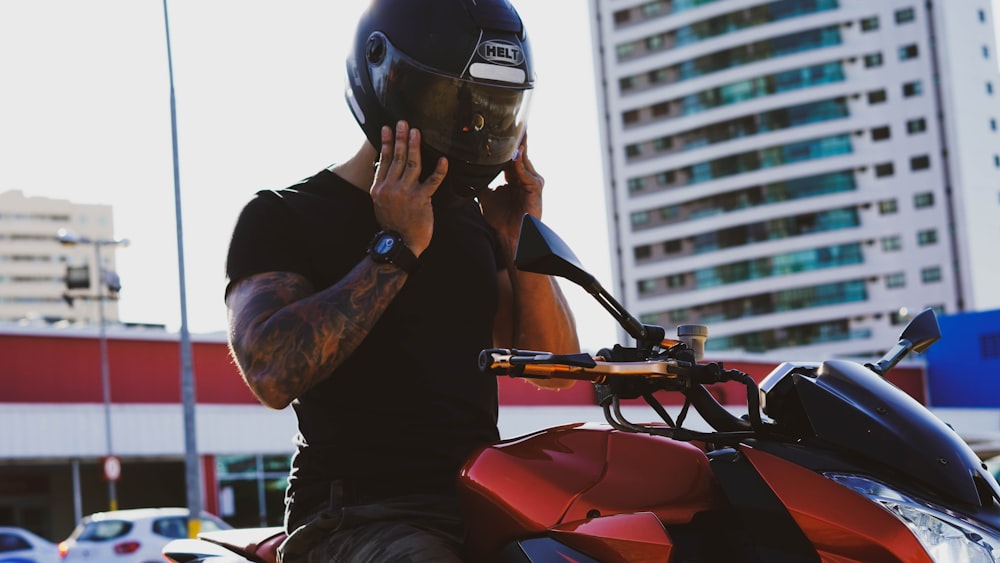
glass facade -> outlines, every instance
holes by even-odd
[[[642,297],[647,297],[658,294],[706,289],[719,286],[804,272],[860,264],[865,262],[860,242],[838,245],[808,249],[719,265],[705,268],[686,273],[676,273],[658,278],[638,280],[637,287]]]
[[[722,214],[765,205],[855,190],[856,183],[853,171],[847,170],[798,178],[740,189],[710,197],[702,198],[675,205],[666,206],[655,209],[636,212],[632,214],[632,224],[635,229],[640,229],[711,217]]]
[[[707,125],[669,137],[659,138],[649,142],[626,145],[625,149],[627,158],[633,159],[647,157],[665,153],[685,151],[749,136],[788,129],[831,120],[846,118],[849,114],[846,98],[841,97],[787,107]]]
[[[614,12],[614,20],[617,27],[638,23],[659,17],[682,12],[719,1],[720,0],[650,0],[636,7],[628,8]]]
[[[674,170],[666,170],[649,177],[629,179],[630,192],[635,194],[696,184],[726,177],[799,162],[827,158],[852,153],[851,135],[843,134],[828,137],[806,140],[723,157]],[[670,182],[663,181],[669,178]]]
[[[216,468],[219,485],[219,515],[236,527],[262,527],[282,525],[284,516],[284,497],[290,466],[290,455],[236,455],[234,456],[218,456],[216,460]]]
[[[700,92],[680,99],[683,115],[689,115],[714,108],[804,88],[843,81],[844,77],[843,65],[838,61],[785,71],[751,79],[735,82]]]
[[[741,349],[753,352],[764,352],[780,348],[818,344],[855,339],[867,339],[871,337],[870,329],[851,330],[849,321],[845,319],[783,327],[734,335],[711,338],[707,340],[705,348],[709,351],[716,350]]]
[[[741,297],[695,307],[671,310],[664,314],[673,323],[679,322],[705,324],[752,317],[776,313],[845,303],[867,301],[868,295],[865,280],[851,280],[806,287],[795,288],[769,293]],[[658,320],[662,315],[655,315]]]
[[[617,45],[616,50],[619,60],[625,60],[666,49],[677,48],[753,27],[792,18],[838,8],[837,0],[781,0],[772,3],[755,6],[706,19],[679,28]]]
[[[619,83],[622,92],[656,86],[670,84],[757,62],[841,44],[840,30],[838,26],[829,26],[821,28],[798,32],[724,50],[699,57],[674,65],[657,69],[641,75],[635,75],[622,78]]]
[[[845,77],[842,63],[838,61],[812,65],[730,83],[672,100],[656,103],[650,106],[627,111],[621,114],[625,127],[691,115],[705,111],[786,92],[843,81]]]
[[[846,244],[798,251],[767,257],[724,264],[694,271],[697,289],[702,289],[735,283],[796,273],[864,263],[863,255],[860,243]]]

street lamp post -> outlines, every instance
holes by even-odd
[[[112,458],[113,454],[112,429],[110,412],[111,400],[111,394],[105,314],[104,303],[106,297],[103,290],[108,283],[108,278],[104,273],[101,257],[101,246],[127,246],[130,242],[126,239],[93,239],[60,229],[58,236],[59,242],[64,245],[71,246],[83,244],[89,244],[94,246],[98,281],[97,295],[99,331],[100,369],[104,411],[105,427],[106,462]],[[107,479],[109,495],[109,510],[117,510],[116,477]]]

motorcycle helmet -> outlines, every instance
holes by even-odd
[[[468,201],[489,184],[517,154],[524,132],[534,77],[528,40],[520,17],[507,0],[373,0],[359,20],[351,53],[348,57],[346,99],[355,118],[376,150],[381,147],[380,129],[404,119],[421,131],[422,178],[429,175],[441,155],[449,158],[449,173],[435,197],[435,203]]]

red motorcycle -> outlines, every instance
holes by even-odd
[[[1000,487],[980,459],[952,429],[882,376],[910,352],[922,352],[940,337],[937,319],[929,308],[912,319],[893,348],[879,362],[864,364],[843,360],[781,363],[759,385],[745,373],[702,359],[707,329],[697,325],[678,326],[678,340],[667,339],[663,328],[639,323],[585,270],[565,243],[539,220],[525,216],[515,264],[522,270],[566,278],[593,295],[637,343],[634,347],[613,346],[596,354],[554,355],[545,352],[495,349],[482,351],[479,364],[484,373],[530,378],[568,378],[593,382],[607,423],[576,424],[543,430],[481,449],[462,468],[458,485],[469,527],[469,561],[486,562],[831,562],[1000,562]],[[206,533],[200,540],[179,540],[164,550],[174,562],[239,560],[270,561],[281,536],[279,529],[263,529],[237,541]],[[717,402],[705,386],[732,381],[746,385],[747,413],[739,418]],[[642,398],[660,420],[634,423],[623,416],[622,402]],[[679,393],[685,400],[675,420],[655,394]],[[682,427],[692,407],[713,430],[705,433]],[[210,556],[221,545],[226,556]]]

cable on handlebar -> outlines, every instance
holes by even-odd
[[[642,396],[648,405],[671,427],[678,427],[681,422],[675,423],[670,415],[665,410],[660,402],[656,400],[651,393],[644,393]]]

